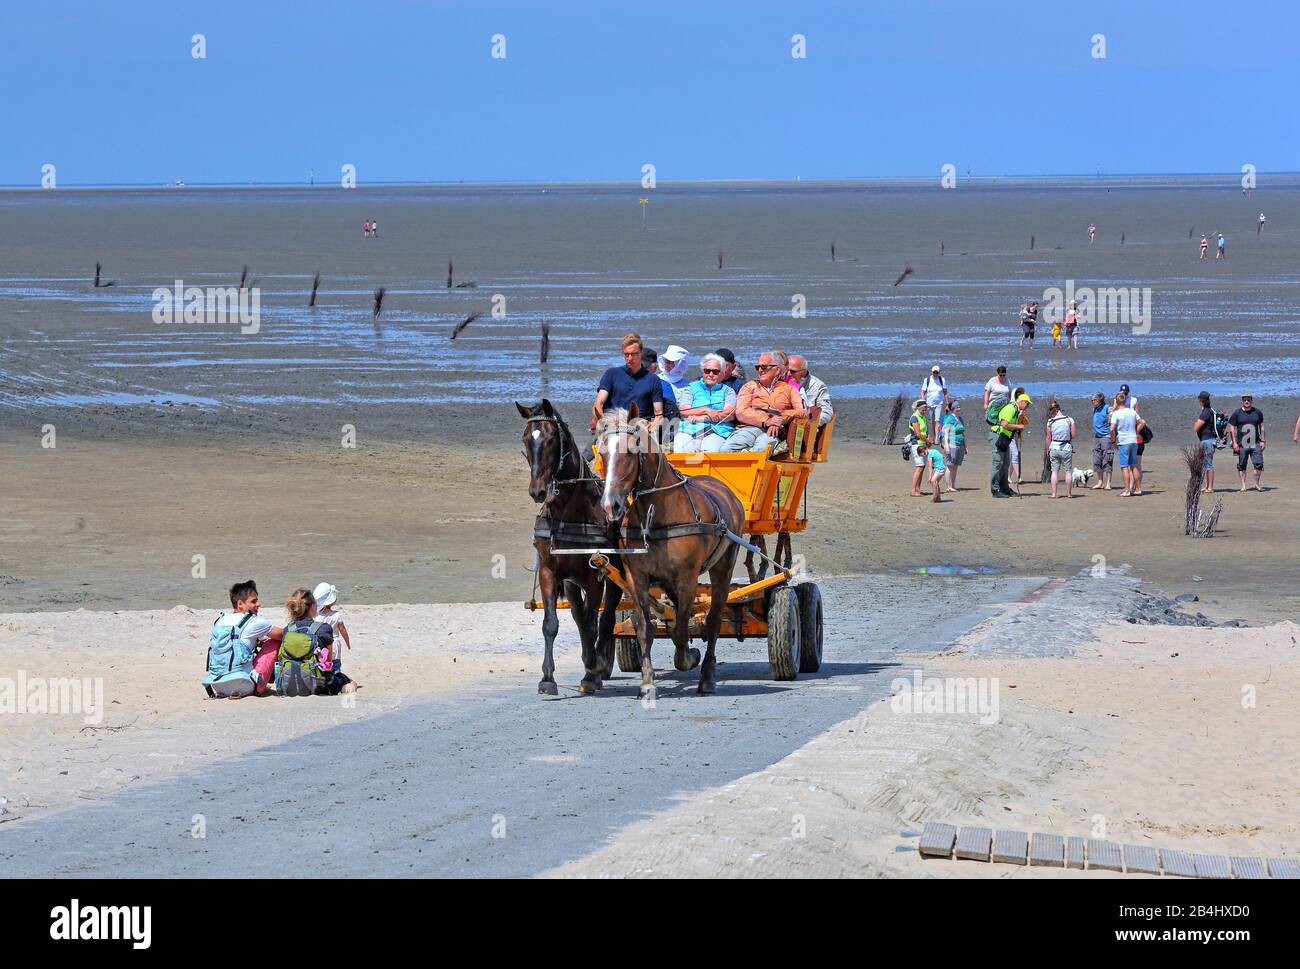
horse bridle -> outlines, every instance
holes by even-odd
[[[548,495],[542,506],[548,505],[558,495],[559,487],[594,480],[595,476],[586,460],[576,448],[574,452],[579,461],[579,477],[572,479],[561,479],[557,477],[565,466],[570,452],[567,439],[573,435],[557,416],[536,415],[526,418],[525,425],[539,422],[555,424],[559,445],[559,455],[547,487]]]
[[[650,488],[638,489],[635,484],[641,481],[644,452],[638,448],[636,453],[637,463],[637,472],[633,488],[628,492],[626,518],[638,498],[647,495],[665,491],[685,485],[689,479],[674,467],[663,456],[660,451],[661,459],[655,473],[655,478]],[[667,485],[660,485],[659,483],[665,464],[677,475],[677,480]],[[606,433],[603,439],[605,443],[615,436],[629,433],[632,425],[626,425]],[[698,522],[699,516],[688,488],[687,493]]]

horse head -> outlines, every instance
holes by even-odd
[[[529,495],[538,504],[544,502],[553,481],[558,480],[565,473],[564,468],[570,459],[570,454],[574,449],[571,436],[550,401],[544,398],[537,405],[527,406],[516,401],[516,406],[525,423],[522,438],[524,456],[529,461],[530,471]]]
[[[634,403],[628,411],[615,409],[606,410],[596,428],[597,445],[605,470],[604,487],[601,502],[607,521],[613,524],[620,524],[626,513],[643,470],[644,458],[649,455],[659,456],[655,438],[648,421],[640,415]]]

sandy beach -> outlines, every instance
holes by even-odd
[[[1039,629],[1037,638],[1061,654],[1034,656],[1007,634],[1036,602],[1068,615],[1062,587],[1050,582],[1035,594],[1002,604],[935,654],[898,651],[877,671],[857,713],[817,731],[768,766],[710,786],[708,768],[652,815],[611,826],[589,849],[548,870],[558,876],[1106,877],[1106,873],[921,859],[914,850],[919,827],[929,820],[1085,836],[1173,849],[1265,857],[1294,857],[1297,725],[1292,703],[1298,626],[1286,622],[1247,630],[1120,623],[1099,626],[1085,643]],[[297,771],[289,751],[317,736],[351,761],[350,738],[364,726],[436,703],[468,704],[507,692],[534,709],[548,702],[527,694],[536,669],[535,620],[514,603],[354,607],[354,628],[366,630],[364,645],[345,662],[362,689],[352,697],[204,702],[195,675],[195,653],[208,619],[190,610],[38,613],[0,615],[5,660],[33,676],[102,678],[104,710],[81,715],[8,717],[0,745],[5,800],[0,855],[25,869],[27,837],[80,824],[78,812],[98,802],[104,824],[134,791],[161,805],[175,785],[190,786],[217,855],[177,870],[198,874],[224,851],[224,812],[240,813],[242,797],[214,772],[225,763]],[[998,697],[995,720],[970,710],[923,711],[894,705],[914,670],[932,676],[991,680]],[[533,762],[563,764],[585,760],[584,747],[551,735],[519,751]],[[732,646],[721,689],[729,718],[754,705]],[[862,678],[842,664],[795,688],[824,698]],[[634,702],[630,678],[611,701],[634,716],[624,727],[649,738],[660,732]],[[695,697],[673,695],[672,721],[697,730],[712,719]],[[404,802],[399,828],[421,819],[460,818],[464,811]],[[580,668],[571,631],[564,629],[560,682],[576,681]],[[341,807],[358,848],[382,838]],[[987,588],[949,577],[933,580],[955,594]],[[575,711],[552,701],[544,721],[573,718]],[[95,856],[74,855],[76,871],[96,871]],[[831,625],[841,643],[853,617],[840,615]],[[160,814],[160,831],[191,823]],[[488,739],[495,728],[488,719],[479,728]],[[418,686],[399,693],[396,681]]]

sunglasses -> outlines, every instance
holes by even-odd
[[[764,372],[773,369],[777,369],[775,365],[767,365],[757,364],[755,369],[760,372]]]
[[[722,370],[715,368],[710,369],[702,369],[702,374],[720,374]]]

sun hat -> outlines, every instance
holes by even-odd
[[[337,588],[333,585],[323,581],[315,587],[312,593],[318,607],[327,607],[335,602],[337,598]]]
[[[936,372],[940,372],[941,369],[939,365],[934,365],[931,369],[932,373]]]
[[[1023,400],[1027,405],[1032,404],[1032,400],[1027,393],[1023,393],[1017,400]]]
[[[670,361],[677,361],[685,358],[690,355],[685,348],[677,345],[671,345],[661,354],[662,359]]]

